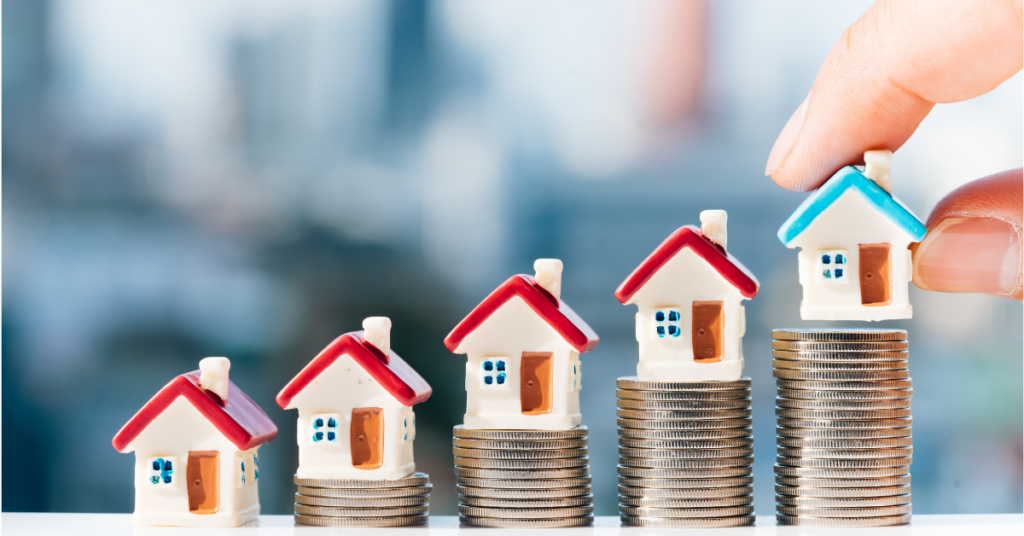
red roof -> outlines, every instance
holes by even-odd
[[[623,304],[627,303],[647,282],[666,263],[685,247],[689,247],[693,252],[709,264],[727,281],[739,290],[742,296],[749,299],[754,297],[758,292],[759,284],[755,276],[723,248],[705,237],[697,227],[688,225],[677,230],[658,246],[627,278],[615,292],[616,298]]]
[[[229,381],[227,403],[223,402],[219,397],[200,388],[200,370],[177,376],[165,386],[132,417],[113,438],[112,443],[116,450],[121,452],[160,414],[176,399],[181,396],[187,400],[220,432],[240,450],[246,450],[271,441],[276,437],[278,430],[274,424],[258,405],[254,402],[239,388]]]
[[[534,312],[546,322],[567,342],[580,353],[592,350],[599,342],[598,336],[564,301],[560,301],[536,283],[531,276],[521,274],[511,277],[494,291],[463,320],[459,323],[445,339],[445,344],[451,351],[455,352],[465,337],[474,331],[502,305],[514,296],[518,296],[524,300]]]
[[[292,399],[302,391],[337,359],[343,355],[348,354],[390,394],[403,405],[410,406],[426,401],[432,395],[432,389],[422,377],[399,356],[393,350],[387,356],[379,349],[363,339],[363,331],[356,331],[339,336],[323,350],[309,363],[281,390],[276,399],[280,407],[288,409]]]

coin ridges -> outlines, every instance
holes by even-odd
[[[775,485],[775,489],[776,493],[781,495],[826,498],[852,498],[881,497],[901,495],[910,493],[910,485],[885,487],[859,488],[812,488]]]
[[[789,399],[812,400],[848,400],[852,401],[869,400],[886,400],[911,399],[914,389],[876,390],[865,391],[849,390],[823,390],[793,389],[779,388],[777,396]]]
[[[593,506],[558,508],[484,508],[459,504],[458,508],[459,514],[465,516],[483,518],[518,519],[544,519],[588,516],[593,514]]]
[[[643,410],[676,411],[726,410],[747,409],[751,408],[751,398],[739,398],[726,400],[708,400],[656,401],[621,399],[617,399],[617,408],[622,409]]]
[[[662,459],[632,458],[619,456],[619,465],[626,467],[643,468],[686,469],[707,469],[736,467],[753,465],[754,456],[730,458],[698,459]]]
[[[653,401],[693,401],[728,400],[750,398],[752,392],[748,389],[705,391],[648,391],[621,389],[617,389],[616,394],[618,399]]]
[[[880,341],[902,341],[908,339],[906,330],[886,329],[864,329],[856,328],[852,329],[796,328],[786,328],[772,330],[772,339],[777,340],[831,342],[857,342]]]
[[[456,467],[487,469],[530,470],[548,470],[583,467],[589,465],[589,458],[585,456],[578,458],[573,458],[538,460],[504,460],[454,457],[454,462]]]
[[[715,518],[741,516],[753,513],[754,509],[753,505],[716,508],[668,508],[638,507],[619,505],[619,514],[636,517],[681,518]]]
[[[683,420],[656,420],[617,418],[617,425],[622,428],[647,429],[670,430],[706,430],[736,428],[747,428],[752,426],[752,418],[731,419]]]
[[[295,503],[311,506],[322,506],[356,508],[368,508],[414,506],[420,506],[429,504],[429,496],[418,496],[391,498],[358,499],[308,496],[296,493],[294,499]]]
[[[745,495],[729,497],[686,499],[674,499],[635,497],[619,495],[619,505],[638,507],[673,508],[719,508],[751,505],[753,500],[752,495]]]
[[[800,497],[780,495],[776,496],[776,502],[787,506],[800,507],[823,508],[857,508],[911,505],[911,494],[903,495],[881,497],[859,498],[828,498]]]
[[[725,468],[707,469],[677,469],[655,468],[644,468],[630,467],[619,465],[616,469],[618,475],[627,477],[638,478],[667,479],[689,479],[722,478],[748,476],[752,476],[752,465]]]
[[[909,378],[909,370],[869,371],[813,371],[795,370],[775,368],[772,373],[774,377],[786,380],[805,380],[821,382],[855,382],[868,381],[866,382],[904,380]]]
[[[376,527],[393,527],[425,525],[428,521],[428,514],[400,517],[366,518],[326,517],[296,514],[294,517],[296,523],[313,526],[332,527],[361,527],[365,528]]]
[[[298,486],[298,494],[313,497],[327,497],[370,500],[429,495],[432,490],[432,483],[421,486],[413,486],[404,488],[364,489],[339,489]]]
[[[816,362],[889,362],[893,361],[906,362],[909,358],[909,351],[865,352],[812,352],[788,350],[773,350],[771,356],[775,359]]]
[[[772,340],[772,350],[819,352],[869,352],[906,351],[909,346],[907,341],[850,342],[823,342],[801,341]]]
[[[457,493],[462,497],[472,497],[513,500],[529,500],[582,497],[592,494],[592,488],[588,486],[561,488],[535,489],[499,489],[481,488],[457,485]]]
[[[521,480],[544,479],[562,479],[584,477],[590,474],[589,465],[577,468],[550,470],[518,470],[465,468],[456,466],[455,473],[457,477],[492,479],[508,479]]]
[[[696,440],[664,440],[634,439],[619,437],[619,446],[624,447],[642,449],[714,449],[748,447],[753,445],[753,437],[732,438],[726,439]]]
[[[773,366],[780,369],[800,370],[811,371],[894,371],[907,370],[907,361],[876,361],[872,362],[850,361],[841,362],[790,360],[776,358],[773,361]]]
[[[551,449],[554,450],[574,448],[583,448],[587,446],[588,442],[587,438],[556,440],[534,440],[530,441],[524,440],[492,440],[470,439],[454,437],[452,446],[460,448],[511,450]]]
[[[563,498],[529,499],[506,499],[486,498],[467,496],[459,496],[459,503],[467,506],[489,508],[562,508],[588,506],[593,506],[593,495],[583,495],[583,496]]]
[[[813,478],[791,477],[776,475],[775,480],[776,484],[788,486],[801,487],[842,488],[858,488],[887,487],[907,485],[911,483],[911,477],[909,474],[904,476],[877,478]]]
[[[429,477],[426,473],[418,472],[398,480],[382,480],[326,479],[300,478],[296,475],[293,477],[293,481],[296,485],[308,487],[333,488],[361,489],[368,488],[396,488],[416,486],[421,486],[429,483]]]
[[[470,487],[494,489],[510,489],[514,490],[531,489],[574,488],[584,486],[591,486],[592,482],[590,475],[584,477],[572,478],[542,479],[477,478],[456,476],[456,484]]]
[[[634,376],[619,378],[616,385],[618,389],[652,391],[709,391],[722,390],[749,389],[751,385],[751,379],[747,377],[732,381],[700,381],[686,382],[664,381],[644,381]]]
[[[804,517],[796,516],[776,515],[776,520],[779,525],[788,525],[818,527],[832,527],[836,528],[845,527],[870,527],[889,526],[906,524],[911,521],[911,513],[899,516],[885,517],[853,518]]]
[[[716,528],[754,525],[755,518],[753,514],[739,516],[719,518],[661,518],[620,515],[621,522],[625,525],[658,528]]]
[[[295,514],[310,516],[317,516],[361,518],[402,517],[429,513],[429,505],[416,506],[383,508],[384,507],[358,508],[343,508],[312,506],[295,503],[294,508]]]
[[[811,400],[787,398],[779,396],[776,400],[777,407],[796,409],[839,410],[868,410],[901,409],[911,408],[911,399],[871,400]]]
[[[746,476],[711,478],[675,479],[647,478],[638,478],[619,476],[620,494],[630,494],[621,492],[621,485],[642,492],[656,490],[677,492],[688,491],[709,490],[715,488],[732,488],[749,487],[753,482],[753,476]]]
[[[622,484],[622,477],[618,489],[620,496],[668,499],[703,499],[727,497],[735,497],[751,495],[753,491],[753,487],[749,485],[745,486],[706,488],[648,488],[636,487]]]
[[[910,389],[912,385],[912,379],[884,381],[821,381],[776,379],[776,383],[779,388],[784,389],[819,391],[888,391]]]
[[[467,526],[497,528],[511,528],[515,529],[522,528],[528,529],[541,528],[564,528],[593,525],[594,515],[585,516],[571,517],[559,519],[510,519],[482,518],[460,515],[460,523]]]
[[[461,425],[456,425],[453,429],[453,435],[458,438],[509,441],[522,441],[576,439],[587,437],[588,428],[584,424],[568,430],[504,430],[482,429],[468,429]]]
[[[539,460],[569,458],[579,458],[587,455],[587,448],[565,449],[548,449],[514,450],[480,449],[453,447],[453,456],[467,458],[511,460]]]
[[[752,437],[752,427],[747,427],[720,429],[690,430],[631,429],[619,427],[618,432],[619,438],[624,438],[644,440],[714,440]]]

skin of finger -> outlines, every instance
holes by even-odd
[[[970,218],[990,218],[1004,221],[1012,226],[1018,235],[1018,243],[1024,244],[1024,170],[1018,168],[972,181],[954,190],[941,199],[932,211],[927,221],[929,235],[944,222],[951,219]],[[1022,281],[1018,278],[1017,284],[1007,297],[1022,300]],[[920,242],[911,248],[915,255],[915,260]],[[915,269],[915,283],[917,278],[917,273]]]
[[[1021,1],[891,0],[880,0],[846,31],[829,53],[813,85],[805,118],[796,142],[781,166],[771,172],[772,179],[785,188],[800,191],[814,190],[843,165],[863,163],[863,151],[873,149],[897,150],[909,138],[936,102],[956,102],[986,93],[1021,69],[1024,59],[1024,27],[1021,16]]]

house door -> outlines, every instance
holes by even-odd
[[[384,432],[384,421],[381,408],[369,407],[365,408],[353,408],[351,418],[350,438],[352,465],[358,469],[369,470],[381,468],[383,464]]]
[[[862,304],[868,306],[887,305],[891,303],[891,270],[890,263],[891,245],[887,243],[877,244],[859,244],[860,287]]]
[[[695,363],[709,363],[720,362],[724,355],[724,310],[723,301],[694,301],[692,308],[692,328],[691,337]]]
[[[207,515],[217,513],[219,509],[219,451],[189,451],[186,471],[189,508],[190,513],[201,515]]]
[[[520,369],[521,385],[521,413],[527,415],[551,414],[553,405],[553,395],[552,390],[553,378],[553,352],[523,352]]]

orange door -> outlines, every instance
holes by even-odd
[[[186,473],[189,508],[190,513],[201,515],[215,514],[219,509],[219,451],[189,451]]]
[[[521,413],[527,415],[551,414],[553,405],[552,381],[553,371],[553,352],[523,352],[521,363]]]
[[[381,408],[369,407],[367,408],[353,408],[352,415],[350,437],[352,464],[355,468],[366,470],[379,469],[383,463],[383,447],[384,421]]]
[[[695,363],[709,363],[720,362],[724,355],[724,307],[722,301],[694,301],[692,308],[692,329],[691,336]]]
[[[871,306],[887,305],[891,303],[891,278],[890,255],[891,245],[887,243],[878,244],[859,244],[860,285],[862,305]]]

